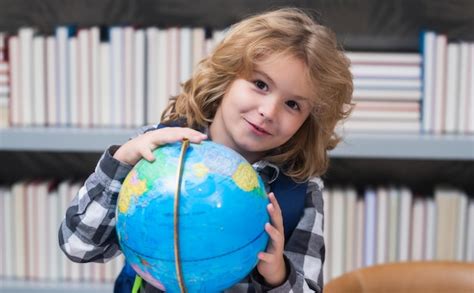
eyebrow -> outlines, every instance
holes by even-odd
[[[274,86],[275,86],[275,82],[273,80],[269,75],[264,72],[257,69],[255,69],[254,72],[258,74],[262,75]],[[310,101],[309,100],[309,99],[302,96],[297,95],[293,94],[292,93],[292,97],[298,100]]]

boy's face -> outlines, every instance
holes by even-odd
[[[232,82],[226,92],[210,127],[210,133],[213,141],[223,144],[237,151],[252,163],[262,158],[266,152],[284,144],[293,136],[308,117],[312,109],[309,99],[313,94],[305,73],[307,69],[304,63],[295,57],[286,55],[275,58],[268,58],[256,64],[255,69],[248,78],[238,78]]]

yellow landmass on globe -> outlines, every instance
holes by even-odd
[[[247,163],[240,163],[237,169],[232,176],[232,177],[234,181],[238,187],[245,191],[251,191],[255,189],[256,188],[258,188],[259,184],[257,175],[251,165]]]
[[[146,190],[146,180],[140,180],[137,178],[137,174],[135,170],[132,170],[126,178],[123,183],[122,188],[120,192],[118,207],[120,212],[124,213],[128,210],[130,202],[132,196],[139,196],[143,194]]]
[[[209,169],[205,164],[201,163],[197,163],[193,165],[193,169],[194,173],[197,177],[201,178],[207,175]]]

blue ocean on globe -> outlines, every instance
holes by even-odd
[[[227,147],[209,141],[205,141],[200,144],[190,144],[185,154],[179,200],[179,254],[183,281],[188,292],[218,292],[230,287],[248,275],[258,262],[257,254],[265,249],[269,238],[264,229],[264,225],[270,220],[266,208],[269,202],[262,180],[247,161],[239,154]],[[154,151],[155,161],[140,160],[126,178],[119,194],[116,227],[120,245],[127,261],[141,277],[154,286],[168,292],[181,292],[177,276],[174,240],[174,202],[182,142],[162,146]]]

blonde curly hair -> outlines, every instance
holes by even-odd
[[[336,123],[348,117],[352,107],[351,100],[353,88],[352,77],[349,68],[350,63],[339,46],[334,33],[326,27],[319,24],[303,11],[296,8],[283,8],[252,16],[237,23],[231,27],[224,38],[209,55],[199,63],[192,77],[182,85],[182,93],[172,98],[162,117],[162,123],[181,119],[185,120],[187,126],[195,128],[209,127],[227,89],[236,78],[249,76],[257,62],[275,54],[288,54],[302,60],[307,67],[314,95],[310,99],[313,106],[310,115],[291,139],[279,147],[268,152],[264,159],[280,167],[285,174],[297,181],[304,181],[314,176],[320,176],[327,170],[329,162],[328,150],[333,149],[341,139],[335,132]]]

